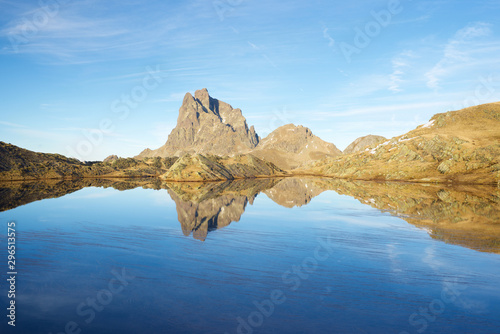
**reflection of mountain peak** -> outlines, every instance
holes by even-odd
[[[179,221],[181,225],[184,235],[188,236],[192,233],[194,238],[203,241],[206,239],[208,232],[227,226],[232,222],[239,221],[246,208],[247,203],[252,204],[257,194],[266,189],[273,187],[280,179],[246,179],[229,182],[213,183],[168,183],[170,197],[175,202]]]
[[[175,202],[179,221],[183,232],[185,236],[189,236],[192,232],[194,238],[203,241],[206,239],[208,232],[224,227],[235,221],[239,221],[244,211],[249,200],[246,196],[223,195],[216,198],[212,198],[199,202],[182,201],[173,191],[168,190],[171,197]]]
[[[276,203],[282,206],[289,208],[305,205],[309,203],[311,199],[325,191],[328,188],[322,187],[318,187],[318,182],[316,182],[312,179],[308,178],[285,178],[272,188],[264,191],[267,196]]]
[[[252,204],[257,195],[262,191],[272,200],[280,205],[290,208],[308,204],[312,198],[327,190],[333,190],[342,195],[347,195],[357,199],[362,203],[404,219],[409,223],[427,231],[431,237],[446,242],[481,251],[500,253],[500,189],[496,187],[482,186],[450,186],[444,185],[355,181],[311,177],[309,178],[294,178],[250,179],[213,183],[194,183],[190,182],[172,183],[163,183],[158,179],[115,179],[111,180],[95,179],[19,183],[19,182],[0,183],[0,211],[9,210],[21,205],[47,198],[60,197],[86,187],[112,187],[119,190],[125,190],[140,187],[151,189],[166,189],[176,204],[179,221],[185,235],[193,234],[196,239],[205,240],[209,231],[224,227],[235,221],[239,221],[248,203]]]

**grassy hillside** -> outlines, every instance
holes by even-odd
[[[164,180],[175,181],[216,181],[237,179],[286,175],[286,172],[280,169],[271,163],[258,158],[250,154],[242,155],[237,155],[233,157],[221,157],[209,155],[194,154],[194,155],[187,154],[177,160],[174,164],[162,177]]]
[[[176,160],[176,158],[150,158],[142,160],[138,160],[131,158],[120,158],[114,159],[109,162],[88,162],[84,163],[72,158],[68,158],[58,154],[39,153],[27,150],[4,142],[0,142],[0,180],[8,181],[23,180],[58,179],[71,179],[105,177],[132,177],[157,176],[166,172]]]
[[[500,103],[492,103],[445,113],[437,114],[426,124],[420,126],[404,135],[396,137],[362,151],[348,155],[327,159],[311,164],[298,172],[352,179],[387,180],[403,180],[423,182],[445,182],[495,184],[499,184],[500,178]]]

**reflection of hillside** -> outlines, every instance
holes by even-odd
[[[206,239],[208,232],[227,226],[232,222],[239,221],[248,203],[252,204],[254,199],[258,193],[275,185],[278,179],[247,179],[217,183],[168,183],[168,191],[172,199],[176,204],[178,219],[181,225],[184,235],[188,236],[192,232],[194,238],[202,241]]]
[[[162,187],[161,181],[157,179],[151,178],[123,179],[119,178],[113,179],[90,179],[56,180],[31,181],[25,182],[21,181],[11,182],[0,182],[0,212],[16,208],[16,207],[40,200],[61,197],[87,187],[101,187],[106,188],[111,187],[120,191],[132,189],[139,187],[158,189]]]
[[[317,178],[284,178],[276,185],[270,189],[263,191],[267,196],[276,203],[282,206],[289,208],[306,205],[311,201],[311,199],[317,196],[328,189],[328,184],[324,185],[323,179]]]
[[[392,183],[353,181],[313,177],[309,178],[294,178],[250,179],[212,183],[163,183],[157,178],[137,179],[101,179],[59,180],[39,182],[0,182],[0,212],[38,200],[61,197],[86,187],[112,187],[119,190],[125,190],[140,187],[152,189],[167,189],[172,199],[176,203],[178,218],[185,236],[193,233],[194,238],[204,241],[209,231],[224,227],[240,219],[248,203],[252,204],[255,197],[262,192],[279,205],[290,208],[308,204],[312,198],[327,190],[333,190],[338,193],[356,198],[362,203],[397,216],[416,226],[423,228],[435,239],[481,251],[500,253],[500,188],[484,186],[463,186],[429,185],[402,183]]]
[[[423,228],[435,239],[481,251],[500,253],[500,188],[485,186],[466,186],[426,185],[402,183],[386,183],[355,181],[331,180],[330,187],[340,194],[348,195],[357,199],[362,203],[402,218],[412,225]]]

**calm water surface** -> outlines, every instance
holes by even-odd
[[[150,185],[124,190],[128,186],[77,187],[62,193],[50,193],[63,187],[61,183],[45,190],[3,186],[4,211],[0,213],[4,234],[0,242],[2,249],[7,247],[7,222],[16,222],[17,237],[16,328],[6,326],[7,287],[3,279],[0,300],[3,310],[1,332],[26,333],[500,333],[500,261],[498,235],[498,191],[494,188],[458,190],[406,185],[395,186],[346,183],[323,184],[315,179],[288,179],[217,185]]]

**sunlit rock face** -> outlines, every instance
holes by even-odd
[[[229,104],[211,97],[206,89],[196,90],[194,96],[187,92],[180,108],[176,126],[169,135],[166,143],[158,149],[154,150],[146,149],[137,158],[160,156],[160,157],[179,156],[188,153],[198,153],[224,156],[247,151],[256,147],[259,142],[259,138],[253,126],[249,128],[241,110],[235,109]]]
[[[142,159],[148,157],[169,157],[174,156],[181,157],[187,154],[194,155],[198,154],[205,155],[230,156],[249,153],[272,163],[282,169],[293,169],[305,163],[343,154],[334,144],[326,142],[314,135],[310,129],[299,125],[287,124],[275,130],[264,139],[260,139],[253,126],[249,127],[240,109],[234,108],[229,104],[211,97],[206,89],[196,90],[194,96],[187,92],[180,108],[176,126],[169,135],[166,143],[161,147],[155,150],[145,149],[136,158]]]
[[[278,128],[264,138],[252,152],[256,156],[265,160],[273,163],[280,168],[287,170],[294,169],[308,162],[334,157],[343,154],[334,144],[325,141],[313,134],[309,128],[292,124],[288,124]]]

